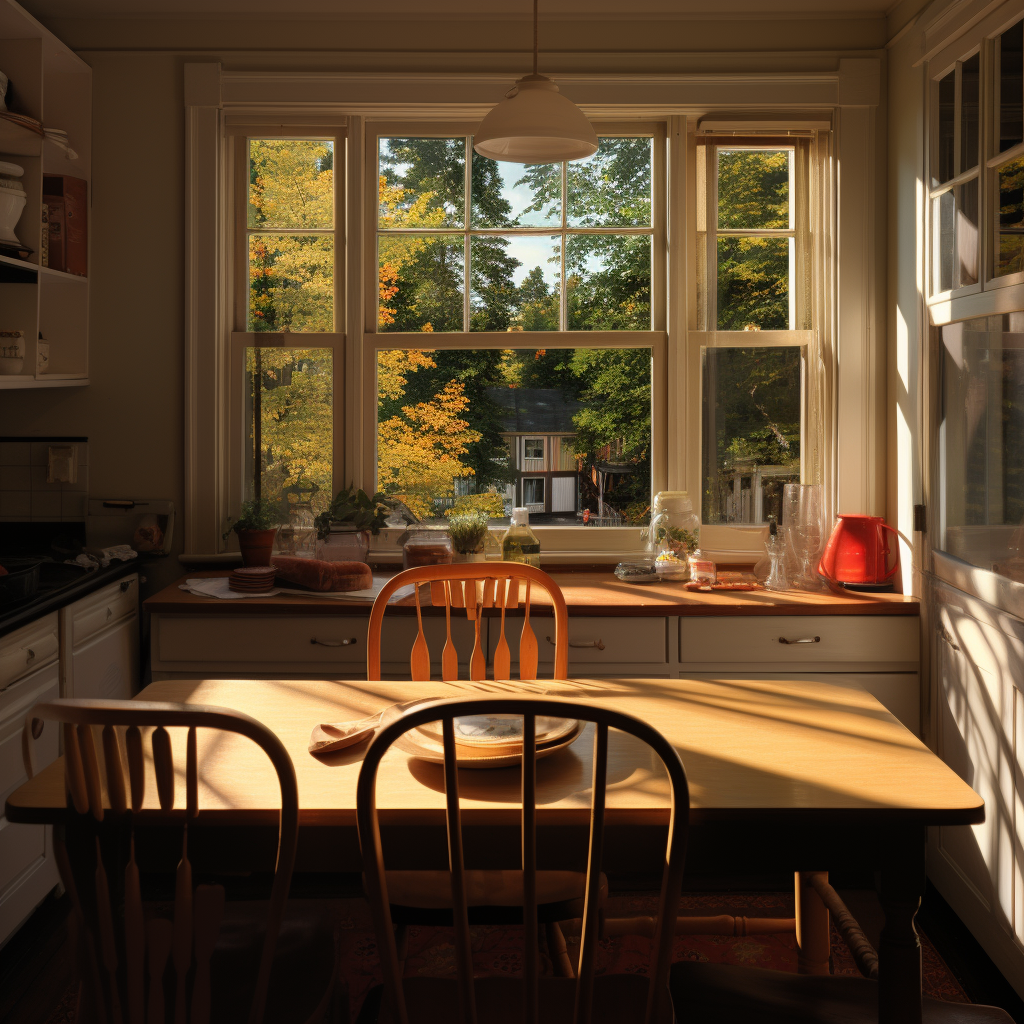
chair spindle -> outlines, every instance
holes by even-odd
[[[537,898],[536,885],[537,863],[536,840],[536,715],[525,713],[523,729],[522,782],[522,857],[523,893],[525,1020],[526,1024],[539,1024],[539,939],[537,923]]]
[[[92,728],[88,725],[78,725],[77,730],[82,763],[84,770],[89,809],[95,820],[102,821],[104,813],[100,775],[96,749]]]
[[[174,771],[170,735],[164,727],[160,726],[152,733],[152,746],[155,775],[160,806],[162,810],[167,811],[174,807]]]
[[[126,730],[126,744],[131,795],[131,806],[133,811],[139,811],[143,805],[145,794],[145,765],[141,731],[137,726],[133,725]]]
[[[116,814],[123,814],[128,809],[123,764],[116,731],[113,726],[107,725],[102,730],[102,741],[106,774],[108,797],[111,809]]]
[[[86,814],[89,808],[89,801],[76,726],[71,723],[63,723],[64,745],[65,775],[68,790],[71,795],[74,807],[78,814]]]

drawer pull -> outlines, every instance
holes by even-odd
[[[605,646],[601,639],[590,641],[569,641],[568,646],[572,648],[594,648],[598,650],[605,650]],[[549,636],[545,637],[549,643],[554,646],[556,642]]]
[[[132,585],[134,581],[130,579],[120,582],[120,592],[125,593],[129,590]]]
[[[34,650],[29,647],[26,651],[26,665],[34,659],[36,655]]]
[[[336,641],[322,640],[312,637],[309,642],[313,645],[318,645],[328,647],[341,647],[357,644],[357,638],[344,639]]]
[[[821,640],[820,636],[813,636],[815,637],[810,637],[795,639],[788,639],[784,637],[778,637],[778,643],[786,645],[808,644],[819,643]]]

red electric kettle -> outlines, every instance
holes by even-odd
[[[885,523],[882,517],[859,514],[840,514],[818,565],[818,573],[836,585],[853,589],[891,589],[893,579],[899,567],[898,535],[894,549],[895,557],[892,566],[888,567],[891,552],[886,531],[896,535],[896,531]]]

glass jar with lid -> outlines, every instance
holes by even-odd
[[[403,552],[403,570],[427,565],[450,564],[453,559],[453,545],[446,526],[418,526],[407,531],[400,539]]]
[[[686,491],[662,491],[655,496],[651,522],[648,533],[649,549],[655,560],[655,568],[660,578],[676,580],[688,580],[689,574],[688,558],[699,550],[700,520]]]

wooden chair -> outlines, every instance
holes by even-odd
[[[681,887],[688,827],[689,798],[685,772],[677,752],[653,727],[631,716],[610,709],[560,700],[513,697],[466,700],[443,700],[410,709],[378,734],[365,755],[357,784],[357,818],[365,884],[373,916],[384,977],[383,989],[368,1001],[359,1019],[414,1024],[459,1022],[463,1024],[539,1024],[550,1021],[667,1024],[675,1019],[667,986],[675,921]],[[403,978],[389,911],[388,875],[384,865],[375,796],[378,766],[392,744],[409,730],[441,719],[442,726],[451,899],[454,911],[457,978]],[[524,967],[522,980],[510,977],[473,979],[469,926],[469,897],[472,873],[464,866],[454,731],[455,717],[498,713],[524,716],[521,885],[523,895]],[[633,974],[594,976],[598,928],[600,869],[603,848],[609,728],[632,734],[652,748],[665,765],[670,781],[672,805],[650,978]],[[585,898],[578,978],[539,976],[539,938],[531,923],[537,918],[538,900],[535,729],[537,715],[579,719],[596,723],[589,852],[584,882]]]
[[[469,662],[469,678],[474,681],[486,679],[486,652],[481,640],[481,609],[500,608],[500,633],[494,656],[494,679],[508,679],[510,674],[510,653],[505,632],[505,612],[519,607],[520,584],[524,584],[524,622],[519,649],[519,679],[536,679],[538,666],[538,646],[530,622],[531,592],[534,585],[544,588],[551,600],[554,613],[554,654],[553,679],[565,679],[568,675],[568,618],[566,604],[560,589],[548,574],[532,566],[513,562],[491,562],[417,567],[396,574],[384,587],[375,600],[371,611],[368,634],[367,675],[368,680],[379,680],[382,619],[390,597],[400,588],[413,584],[418,630],[410,658],[411,680],[430,680],[430,654],[423,630],[419,591],[421,585],[429,583],[432,606],[445,608],[447,639],[441,656],[442,680],[451,681],[458,679],[458,656],[451,638],[451,609],[464,609],[469,620],[474,621],[475,643]]]
[[[339,1021],[348,1010],[336,981],[332,928],[328,922],[296,914],[286,904],[295,861],[298,832],[298,792],[293,764],[282,742],[254,718],[230,709],[158,702],[63,699],[36,705],[26,718],[22,749],[29,778],[35,774],[34,744],[49,721],[62,727],[68,812],[53,846],[61,879],[70,897],[81,951],[78,1019],[123,1024],[204,1024],[247,1020],[248,1024]],[[250,904],[226,902],[223,884],[194,884],[187,839],[200,812],[197,729],[240,734],[261,747],[276,771],[281,791],[277,852],[269,901]],[[136,861],[136,831],[156,827],[176,838],[182,825],[181,857],[174,879],[173,920],[144,907],[139,865]],[[186,728],[184,757],[175,765],[169,728]],[[185,807],[174,808],[176,779],[184,768]],[[151,759],[144,752],[146,735],[151,729]],[[174,983],[164,984],[170,962]]]

